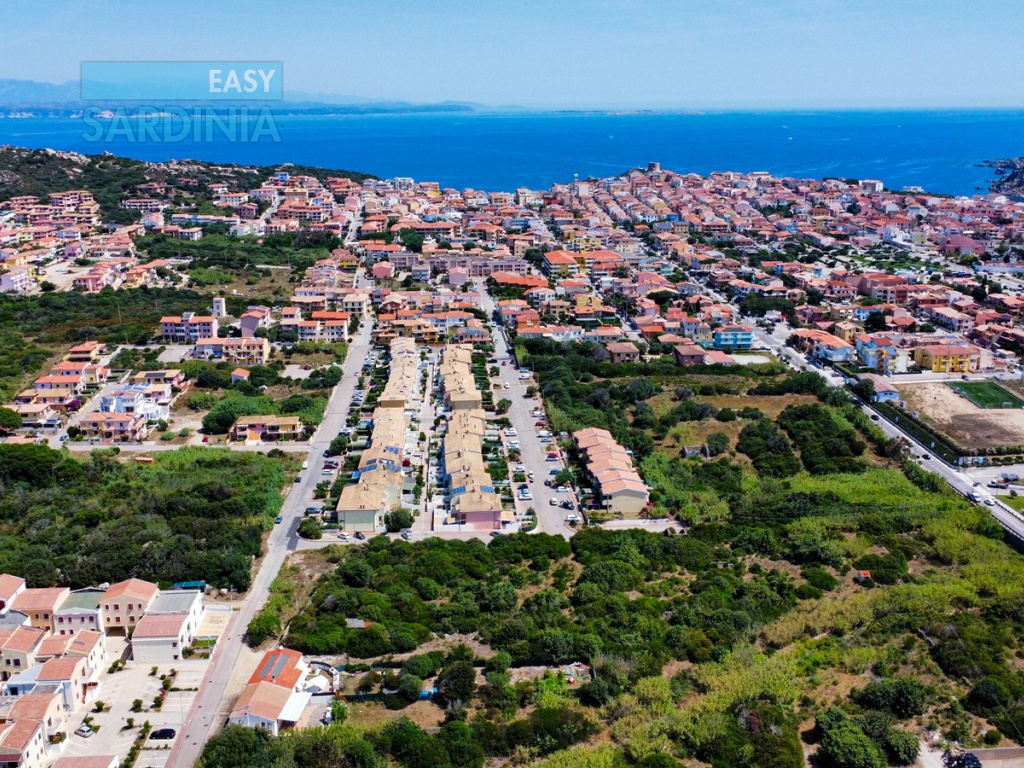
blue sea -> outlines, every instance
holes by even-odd
[[[91,142],[84,139],[88,127],[77,119],[0,119],[0,144],[78,151],[89,155],[104,151],[144,160],[199,159],[218,162],[269,165],[285,162],[364,172],[381,177],[408,176],[453,187],[511,191],[520,186],[542,188],[579,178],[614,175],[652,161],[679,172],[760,171],[805,177],[837,176],[882,179],[890,189],[911,185],[946,194],[977,194],[986,190],[993,171],[975,166],[982,160],[1024,155],[1024,111],[859,111],[853,112],[617,113],[468,113],[349,116],[283,116],[276,119],[281,142],[231,143],[218,135],[213,142]]]

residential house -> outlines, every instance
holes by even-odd
[[[157,597],[159,590],[158,585],[142,580],[132,578],[109,586],[100,599],[104,629],[108,634],[119,631],[125,634],[138,623]]]

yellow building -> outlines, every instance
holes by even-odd
[[[960,373],[970,372],[973,368],[973,361],[976,356],[974,349],[968,345],[929,345],[915,349],[914,360],[923,370],[935,372]]]

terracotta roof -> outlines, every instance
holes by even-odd
[[[302,654],[296,651],[285,649],[281,649],[267,652],[249,680],[250,684],[262,682],[269,682],[288,689],[293,689],[300,679],[302,672],[298,667],[302,660]]]
[[[0,574],[0,597],[9,598],[19,589],[25,585],[25,579],[8,574]]]
[[[182,626],[188,617],[188,614],[174,614],[160,615],[153,614],[144,616],[137,625],[132,639],[178,637]]]
[[[230,714],[232,718],[251,715],[275,722],[279,718],[291,695],[292,691],[265,681],[247,685],[238,699]]]
[[[12,706],[8,716],[10,720],[31,719],[40,721],[45,719],[46,714],[54,700],[59,696],[55,693],[30,693],[18,696]]]
[[[24,751],[32,741],[36,733],[41,727],[41,723],[35,720],[27,719],[22,719],[0,728],[0,751],[12,750],[20,753]]]
[[[46,634],[46,630],[25,625],[17,627],[10,638],[4,644],[4,648],[8,648],[12,650],[24,652],[32,650]]]
[[[39,672],[38,680],[43,681],[51,681],[72,680],[76,675],[80,665],[84,667],[84,661],[80,658],[55,658],[44,662]]]
[[[154,597],[159,590],[158,585],[142,580],[133,578],[111,585],[100,599],[105,600],[115,598],[123,595],[129,597],[147,601]]]

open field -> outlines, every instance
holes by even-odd
[[[993,382],[947,382],[948,386],[958,393],[962,395],[980,408],[987,409],[993,409],[1024,408],[1024,401]]]
[[[922,419],[961,445],[976,448],[985,448],[1024,443],[1024,412],[1018,408],[1010,409],[981,408],[943,382],[906,385],[900,385],[899,391],[906,404],[908,411],[919,413]]]

